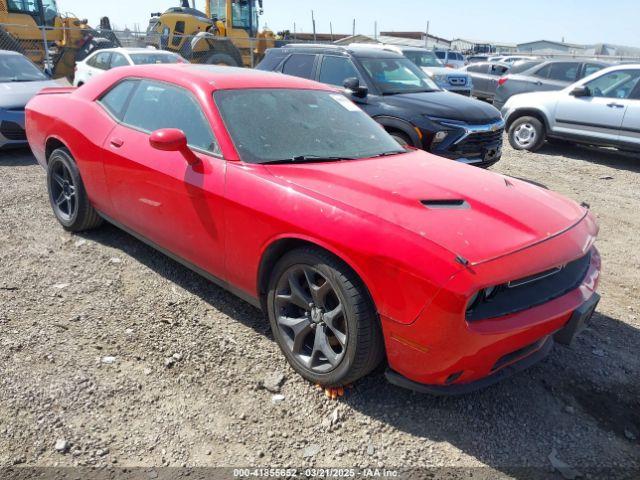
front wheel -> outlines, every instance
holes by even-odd
[[[376,309],[363,283],[347,265],[324,251],[312,248],[293,250],[280,260],[272,273],[267,301],[269,318],[275,339],[292,367],[307,380],[328,387],[338,387],[351,383],[368,374],[378,366],[384,355],[383,340]]]
[[[514,121],[509,130],[508,136],[511,146],[517,150],[526,150],[534,152],[540,148],[545,143],[545,128],[541,121],[534,117],[528,116],[524,116]]]
[[[103,221],[91,204],[88,197],[78,169],[69,151],[61,148],[54,151],[49,158],[47,169],[47,184],[50,202],[55,216],[66,231],[79,232],[98,227]]]

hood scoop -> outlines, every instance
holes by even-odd
[[[453,209],[456,210],[465,210],[470,209],[470,205],[466,200],[458,199],[433,199],[431,200],[421,200],[422,205],[423,205],[429,209],[440,210],[446,209],[449,210]]]

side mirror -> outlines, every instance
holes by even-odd
[[[575,97],[591,97],[592,95],[590,89],[586,86],[579,86],[570,91],[570,95],[574,96]]]
[[[160,129],[152,133],[149,138],[150,145],[155,149],[167,152],[178,152],[182,153],[189,164],[193,165],[199,162],[198,157],[189,149],[186,136],[182,130],[176,129]]]
[[[346,79],[343,84],[346,89],[352,93],[352,95],[358,98],[366,98],[368,95],[368,88],[360,85],[359,79],[355,77],[351,77]]]

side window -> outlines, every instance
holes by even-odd
[[[490,70],[490,74],[496,76],[502,76],[508,73],[509,69],[509,67],[501,65],[492,65]]]
[[[576,81],[579,68],[579,63],[553,63],[549,65],[550,67],[548,78],[552,80],[567,82],[572,82]]]
[[[163,128],[175,128],[184,131],[190,146],[212,153],[219,154],[220,150],[212,132],[210,125],[199,104],[191,93],[179,87],[159,82],[142,80],[129,103],[123,122],[130,126],[149,133]]]
[[[547,64],[541,68],[536,71],[533,75],[537,77],[544,78],[548,78],[551,68],[551,64]]]
[[[472,65],[468,67],[467,66],[467,71],[473,73],[486,73],[487,69],[487,65],[479,64],[475,65]]]
[[[441,60],[445,60],[446,58],[446,52],[438,51],[439,52],[435,52],[437,57]]]
[[[110,68],[114,68],[126,66],[129,66],[129,63],[124,55],[117,53],[113,53],[111,58],[110,67]]]
[[[315,55],[307,54],[294,54],[285,62],[282,73],[295,76],[309,79],[312,78]]]
[[[182,40],[183,36],[185,32],[185,22],[183,21],[177,21],[175,26],[174,33],[172,41],[172,45],[176,47],[178,47],[180,44]]]
[[[132,93],[139,82],[138,80],[127,80],[118,84],[101,97],[99,103],[116,118],[121,121],[123,120],[125,108]]]
[[[331,56],[326,56],[323,61],[321,69],[319,81],[328,84],[342,87],[346,79],[355,77],[360,79],[359,73],[354,65],[348,58]]]
[[[590,81],[585,85],[590,89],[592,97],[598,97],[624,99],[630,98],[637,89],[640,82],[640,70],[621,70],[610,72]]]
[[[101,52],[96,55],[95,60],[95,65],[94,63],[95,68],[98,68],[104,70],[108,70],[110,67],[111,52]]]
[[[586,63],[584,67],[584,70],[583,77],[587,77],[599,71],[604,68],[604,66],[595,64]]]

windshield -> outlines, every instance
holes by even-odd
[[[443,67],[444,65],[436,56],[433,52],[409,51],[405,51],[404,56],[408,58],[412,62],[419,67]]]
[[[186,63],[186,61],[181,57],[177,55],[169,53],[136,53],[134,54],[130,54],[131,59],[135,65],[160,64],[165,64]]]
[[[419,68],[412,62],[405,58],[383,58],[381,59],[362,59],[361,63],[364,68],[382,93],[387,95],[407,93],[413,93],[439,91],[439,87]]]
[[[30,61],[24,57],[17,55],[0,55],[0,82],[24,82],[48,80],[47,76],[41,71]]]
[[[249,163],[266,163],[301,158],[310,161],[314,159],[357,159],[404,152],[398,144],[373,120],[342,94],[323,91],[282,89],[250,89],[246,90],[224,90],[215,92],[214,99],[242,160]]]

